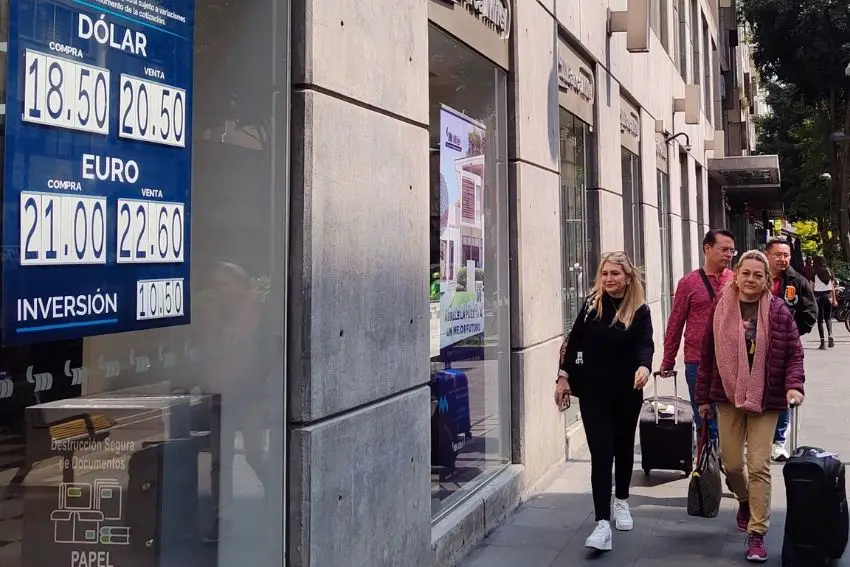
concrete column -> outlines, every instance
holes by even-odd
[[[511,280],[512,414],[513,460],[525,466],[527,484],[532,484],[557,463],[563,461],[565,453],[564,420],[552,401],[556,375],[558,355],[563,335],[562,296],[562,264],[560,212],[559,149],[555,21],[538,2],[516,2],[514,6],[514,53],[509,91],[511,106],[510,174],[511,210],[510,222]]]
[[[290,563],[293,567],[323,567],[423,565],[430,564],[430,407],[428,357],[429,334],[428,287],[429,214],[427,1],[415,0],[294,0],[293,5],[293,105],[289,387],[291,394],[290,516],[289,521]]]
[[[620,83],[602,67],[598,65],[596,84],[597,115],[598,119],[596,129],[598,156],[598,177],[599,225],[601,248],[600,252],[622,250],[624,245],[622,170],[620,119]]]

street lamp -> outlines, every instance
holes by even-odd
[[[665,138],[665,142],[668,144],[680,136],[684,136],[685,142],[684,148],[686,152],[690,152],[692,148],[690,142],[689,135],[685,132],[680,132]]]

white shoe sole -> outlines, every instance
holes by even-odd
[[[629,523],[621,523],[618,521],[616,522],[615,523],[615,528],[619,531],[629,531],[633,530],[634,526],[634,522],[633,521]]]
[[[600,544],[588,540],[584,543],[586,548],[595,550],[600,551],[612,551],[612,542],[613,541],[609,540]]]
[[[749,555],[746,557],[749,562],[758,563],[764,563],[769,559],[765,558],[756,556],[751,556]]]

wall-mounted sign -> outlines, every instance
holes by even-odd
[[[188,323],[190,319],[189,297],[191,146],[194,0],[160,0],[154,3],[137,0],[19,0],[10,4],[5,169],[2,236],[4,250],[17,250],[16,257],[3,257],[2,334],[5,345],[57,340]]]
[[[481,21],[496,31],[503,39],[507,39],[510,33],[511,19],[510,4],[509,0],[450,0],[454,3],[470,11]]]
[[[557,58],[557,68],[559,88],[559,101],[562,106],[589,124],[594,123],[593,107],[595,99],[595,90],[593,65],[581,57],[565,42],[559,39]]]
[[[665,173],[668,173],[668,146],[665,140],[665,135],[657,132],[655,140],[656,165],[657,169]]]
[[[620,103],[620,118],[621,144],[629,150],[636,154],[640,155],[641,124],[640,113],[638,108],[633,105],[625,98],[621,96]]]

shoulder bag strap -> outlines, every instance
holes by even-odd
[[[711,300],[714,301],[716,294],[703,268],[700,268],[699,271],[701,277],[707,291]]]

